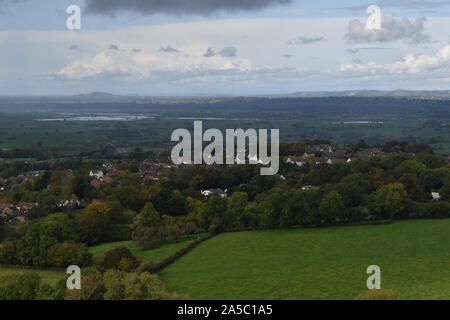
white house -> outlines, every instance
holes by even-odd
[[[97,180],[103,181],[104,177],[104,175],[102,171],[90,171],[89,177],[99,179]]]
[[[219,197],[223,198],[227,198],[227,188],[224,192],[222,189],[208,189],[206,190],[202,190],[201,193],[206,197],[216,194],[215,195],[221,196]]]
[[[433,199],[433,201],[439,201],[441,198],[440,194],[436,192],[431,192],[431,195]]]

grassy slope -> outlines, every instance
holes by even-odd
[[[46,270],[37,270],[25,268],[8,268],[0,267],[0,276],[7,276],[12,274],[21,273],[26,273],[37,272],[41,277],[43,282],[52,285],[52,286],[56,284],[57,282],[65,277],[65,273],[60,271]]]
[[[180,241],[168,243],[163,244],[157,247],[149,249],[145,249],[137,247],[133,241],[126,241],[106,243],[94,246],[89,248],[94,255],[94,259],[102,255],[106,251],[111,248],[120,246],[127,247],[134,255],[143,257],[150,261],[157,262],[163,258],[167,257],[175,253],[190,242],[205,234],[200,234],[198,235],[187,236],[180,239]]]
[[[352,299],[358,294],[366,290],[366,268],[373,264],[380,265],[382,272],[382,288],[392,288],[400,299],[450,299],[450,219],[446,220],[422,220],[397,222],[391,225],[323,228],[317,229],[280,230],[229,233],[222,234],[205,242],[163,270],[161,275],[170,290],[188,294],[193,299]]]

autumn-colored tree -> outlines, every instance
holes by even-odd
[[[108,228],[110,225],[110,219],[109,214],[110,210],[108,206],[103,202],[95,201],[86,207],[81,216],[77,222],[77,230],[81,240],[87,244],[91,244],[99,242],[105,240],[108,234]]]

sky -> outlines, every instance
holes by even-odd
[[[174,96],[217,94],[239,95],[279,94],[306,91],[334,91],[363,89],[384,90],[450,90],[450,0],[381,0],[377,1],[353,0],[344,1],[318,0],[114,0],[0,0],[0,95],[68,95],[102,91],[116,94]],[[368,29],[366,22],[370,14],[366,12],[370,4],[380,7],[381,29]],[[72,14],[65,11],[72,5],[79,6],[81,19],[80,30],[67,29],[66,21]]]

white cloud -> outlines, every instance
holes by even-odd
[[[392,42],[400,40],[404,40],[411,43],[425,43],[430,41],[430,36],[424,33],[425,28],[424,25],[426,21],[426,17],[418,17],[415,21],[411,22],[408,18],[399,19],[395,19],[392,13],[382,13],[382,26],[381,30],[367,28],[365,21],[362,22],[358,20],[350,20],[348,28],[347,39],[351,42],[359,43],[380,42]]]
[[[252,69],[250,61],[239,59],[226,59],[219,55],[206,59],[202,57],[201,52],[196,52],[192,49],[186,48],[182,52],[192,52],[189,54],[176,57],[143,52],[123,51],[112,50],[99,52],[93,56],[79,58],[71,62],[56,72],[50,74],[54,77],[77,80],[91,78],[110,78],[126,80],[140,80],[148,78],[155,74],[161,75],[163,73],[180,74],[180,78],[189,74],[197,74],[215,72],[240,72],[248,71]]]
[[[363,75],[379,75],[383,74],[398,75],[404,75],[424,77],[424,79],[435,78],[447,78],[450,73],[450,45],[446,45],[434,55],[419,55],[409,54],[400,60],[390,64],[378,64],[374,62],[369,62],[365,64],[357,63],[340,65],[340,71],[348,74]]]

